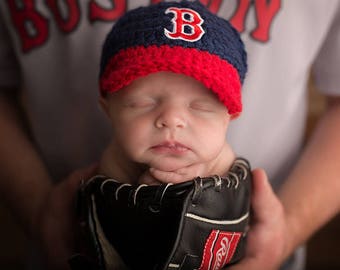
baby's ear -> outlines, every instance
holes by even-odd
[[[99,103],[101,108],[105,114],[109,117],[109,110],[108,99],[104,97],[101,96],[99,99]]]

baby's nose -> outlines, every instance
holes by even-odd
[[[187,120],[186,122],[185,112],[177,106],[170,106],[168,107],[163,109],[160,113],[156,120],[156,127],[159,128],[183,128],[186,126]]]

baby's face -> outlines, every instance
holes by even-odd
[[[115,145],[130,161],[145,164],[151,167],[166,171],[171,171],[197,163],[210,162],[220,157],[222,150],[226,143],[225,138],[230,118],[226,108],[217,98],[214,93],[207,89],[204,85],[192,78],[184,75],[167,72],[158,72],[136,80],[131,84],[115,93],[111,94],[102,102],[111,121],[113,129]]]

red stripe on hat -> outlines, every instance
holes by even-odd
[[[134,80],[152,73],[163,71],[168,71],[189,76],[201,82],[209,89],[216,93],[220,101],[227,107],[229,114],[233,115],[242,112],[241,93],[241,84],[238,72],[231,64],[215,55],[205,51],[201,51],[195,48],[186,48],[179,46],[171,47],[167,45],[159,46],[153,45],[148,47],[140,46],[121,50],[109,60],[100,79],[100,90],[102,95],[114,92],[128,85]]]

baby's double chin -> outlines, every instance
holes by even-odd
[[[184,168],[191,165],[190,162],[181,161],[177,161],[169,160],[171,161],[165,160],[165,161],[160,158],[155,162],[151,162],[149,165],[150,168],[153,168],[161,171],[168,172],[174,172],[176,171]]]

